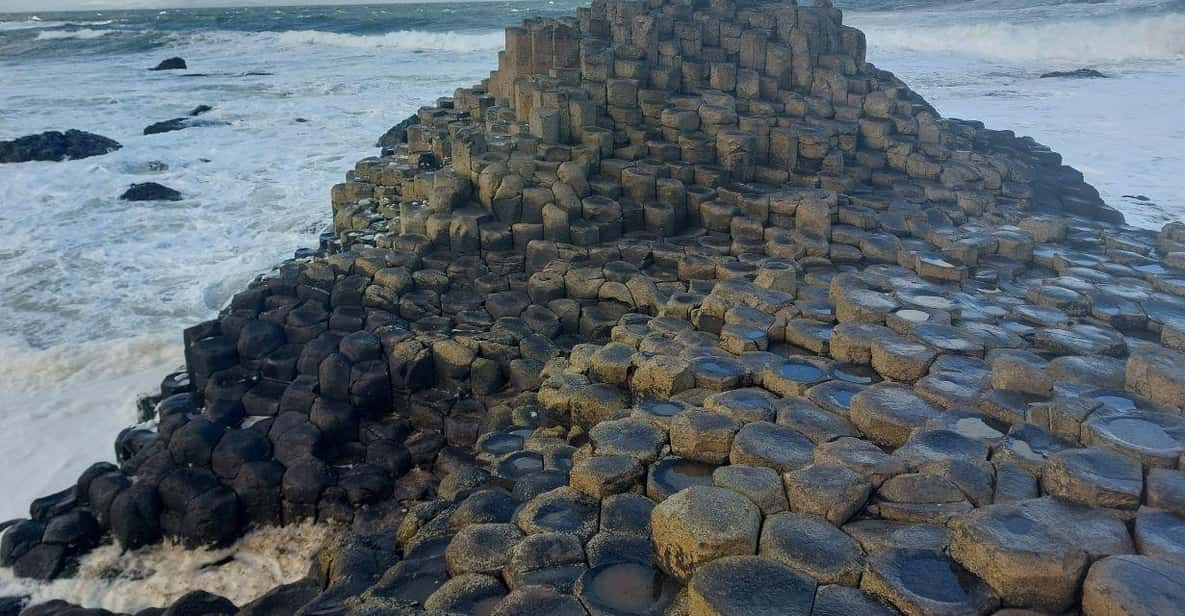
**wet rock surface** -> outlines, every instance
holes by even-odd
[[[154,67],[148,70],[156,71],[183,70],[188,68],[185,59],[178,57],[172,57],[161,61]]]
[[[1030,139],[941,116],[897,78],[865,62],[866,40],[829,5],[596,1],[572,19],[532,20],[509,31],[492,77],[423,108],[383,138],[383,155],[361,160],[332,191],[333,229],[319,250],[284,263],[237,294],[218,318],[185,330],[186,370],[165,380],[155,407],[156,428],[128,430],[118,441],[119,464],[96,463],[69,490],[40,499],[0,539],[0,564],[32,578],[61,576],[92,546],[112,539],[131,549],[169,539],[191,546],[228,543],[253,526],[314,521],[339,527],[306,581],[265,594],[251,609],[314,614],[809,614],[1170,613],[1179,606],[1184,503],[1185,225],[1170,224],[1157,234],[1129,228],[1057,154]]]
[[[1039,78],[1072,78],[1077,79],[1104,78],[1108,76],[1095,69],[1082,68],[1068,71],[1055,71],[1044,73]]]
[[[120,200],[131,201],[180,201],[183,197],[179,191],[157,183],[149,182],[134,184],[129,187],[125,192],[120,195]]]
[[[35,161],[59,161],[92,157],[106,154],[121,148],[121,144],[111,139],[87,132],[72,129],[64,132],[50,131],[35,135],[24,136],[10,141],[0,141],[0,163],[15,163]]]

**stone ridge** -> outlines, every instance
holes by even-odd
[[[119,464],[97,463],[71,489],[37,500],[0,540],[0,563],[21,576],[49,579],[69,572],[77,557],[107,537],[131,549],[170,538],[195,546],[231,542],[248,528],[313,520],[341,526],[304,578],[241,607],[200,591],[179,599],[165,614],[933,615],[1006,613],[1163,614],[1180,609],[1185,593],[1185,225],[1173,222],[1157,234],[1129,228],[1057,154],[1027,138],[940,116],[896,78],[864,61],[865,38],[827,4],[597,0],[574,19],[534,20],[510,29],[492,77],[422,110],[382,136],[383,156],[362,160],[332,192],[334,231],[315,255],[300,254],[234,297],[218,319],[185,330],[186,368],[163,383],[153,431],[132,428],[115,443]],[[55,602],[25,611],[31,615],[78,614]]]

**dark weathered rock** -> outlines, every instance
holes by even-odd
[[[1082,606],[1085,614],[1112,614],[1126,616],[1139,616],[1180,612],[1185,588],[1185,567],[1143,556],[1129,555],[1117,555],[1100,560],[1092,566],[1083,584]]]
[[[1053,71],[1042,74],[1039,78],[1074,78],[1078,79],[1089,78],[1107,78],[1108,76],[1095,69],[1084,68],[1067,71]]]
[[[228,599],[202,591],[194,591],[184,595],[165,610],[162,616],[196,616],[223,615],[230,616],[237,613],[237,608]]]
[[[761,516],[760,510],[746,497],[727,489],[697,486],[678,492],[655,507],[651,515],[652,534],[659,563],[663,570],[677,579],[689,580],[699,566],[722,556],[747,555],[756,553]]]
[[[120,200],[131,201],[179,201],[183,199],[182,194],[174,189],[168,187],[154,182],[148,182],[146,183],[139,183],[131,185],[125,192],[120,195]]]
[[[179,57],[172,57],[162,61],[155,67],[149,70],[157,71],[172,70],[183,70],[187,69],[187,65],[184,59]]]
[[[750,614],[754,616],[805,616],[812,613],[816,585],[815,581],[783,565],[754,556],[731,556],[712,561],[699,569],[689,583],[689,606],[692,614],[708,616],[723,616],[735,614]]]
[[[71,159],[79,159],[102,155],[118,150],[122,147],[118,142],[95,134],[71,129],[65,132],[53,131],[23,137],[10,141],[0,141],[0,163],[14,163],[34,161],[61,161]]]

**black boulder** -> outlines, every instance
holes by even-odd
[[[176,118],[165,121],[157,122],[146,127],[143,132],[144,135],[150,135],[163,133],[182,130],[189,126],[187,118]]]
[[[155,68],[149,69],[154,71],[177,70],[183,70],[187,69],[187,65],[184,59],[177,57],[172,57],[161,61]]]
[[[211,616],[232,615],[237,612],[237,608],[227,599],[201,590],[197,590],[186,594],[180,598],[164,612],[164,616]]]
[[[35,135],[30,135],[10,141],[0,141],[0,163],[14,163],[34,161],[61,161],[69,159],[79,159],[106,154],[122,148],[121,144],[111,139],[98,135],[76,130],[67,130],[66,132],[50,131]]]
[[[183,198],[180,192],[173,189],[154,182],[148,182],[146,183],[139,183],[131,185],[120,197],[121,200],[130,201],[178,201]]]

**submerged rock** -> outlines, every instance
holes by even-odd
[[[171,132],[197,127],[221,126],[228,125],[229,122],[197,118],[214,109],[207,105],[200,105],[189,112],[187,116],[154,123],[144,129],[143,134],[150,135]]]
[[[1094,69],[1085,68],[1081,68],[1070,71],[1053,71],[1042,74],[1039,78],[1074,78],[1078,79],[1091,78],[1108,78],[1108,76]]]
[[[35,135],[31,135],[8,141],[0,141],[0,163],[13,163],[35,161],[61,161],[71,159],[79,159],[106,154],[120,149],[122,145],[114,140],[95,134],[72,129],[64,132],[50,131]]]
[[[132,184],[120,197],[121,200],[132,201],[180,201],[183,197],[181,193],[169,187],[153,182]]]

